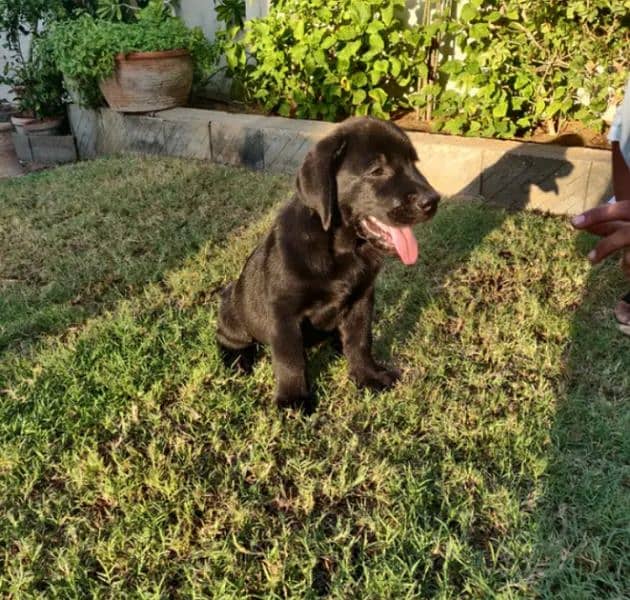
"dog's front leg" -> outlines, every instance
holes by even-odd
[[[374,302],[374,291],[373,286],[353,305],[341,323],[339,328],[341,336],[344,354],[348,360],[350,375],[359,387],[368,387],[376,389],[382,389],[392,387],[401,375],[398,371],[388,369],[376,363],[372,354],[372,317]]]
[[[294,408],[303,410],[310,413],[313,408],[313,399],[309,392],[306,376],[304,344],[300,324],[296,319],[287,319],[286,315],[276,317],[271,344],[273,365],[276,382],[276,390],[275,399],[278,406],[284,408]]]

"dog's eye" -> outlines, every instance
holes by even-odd
[[[374,166],[369,170],[368,175],[377,177],[383,175],[385,171],[383,167],[381,166]]]

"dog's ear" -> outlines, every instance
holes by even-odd
[[[315,211],[319,215],[325,232],[330,228],[337,194],[336,175],[344,154],[347,143],[343,135],[336,133],[321,139],[307,154],[298,174],[296,183],[299,197],[304,204]]]

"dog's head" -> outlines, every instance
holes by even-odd
[[[321,140],[308,153],[297,177],[298,198],[319,215],[324,231],[339,225],[353,228],[358,236],[382,252],[399,256],[403,263],[410,265],[417,261],[418,247],[411,226],[431,218],[437,209],[439,196],[414,164],[418,160],[415,150],[406,134],[394,124],[372,118],[350,118],[341,124],[329,135]]]

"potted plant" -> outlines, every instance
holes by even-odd
[[[11,121],[16,132],[23,135],[53,135],[60,132],[65,118],[65,107],[63,99],[64,92],[61,73],[57,70],[44,36],[33,41],[32,54],[27,62],[15,68],[11,80],[15,96],[16,112],[11,115]]]
[[[135,11],[130,22],[104,20],[85,14],[75,20],[55,23],[51,29],[52,53],[59,69],[63,74],[67,87],[80,94],[80,103],[92,107],[100,105],[102,96],[111,108],[123,112],[149,112],[184,105],[188,102],[194,77],[208,71],[216,61],[217,53],[215,46],[206,39],[200,28],[188,29],[182,20],[172,15],[168,6],[161,0],[153,0],[145,7]]]
[[[21,134],[53,134],[59,131],[64,117],[63,88],[60,74],[50,53],[50,48],[44,32],[46,25],[63,10],[62,5],[55,2],[42,2],[42,0],[0,0],[0,29],[4,34],[4,46],[10,56],[0,77],[0,82],[10,86],[14,96],[15,108],[10,117],[15,130]]]

